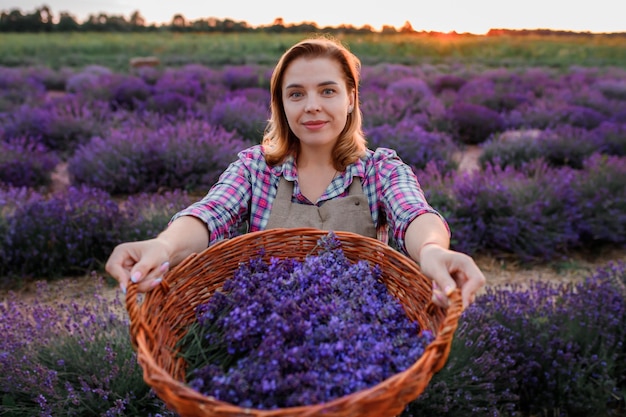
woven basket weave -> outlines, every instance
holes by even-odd
[[[144,295],[139,295],[134,284],[127,289],[126,306],[129,314],[131,339],[143,371],[144,379],[168,407],[184,417],[236,417],[247,416],[266,417],[307,416],[344,417],[351,416],[390,417],[400,414],[406,406],[423,392],[434,374],[442,368],[447,360],[454,333],[462,310],[461,296],[458,290],[452,294],[449,308],[443,309],[431,303],[432,285],[412,260],[379,241],[348,232],[335,231],[345,255],[350,261],[365,260],[380,266],[383,280],[389,291],[401,301],[409,318],[419,324],[421,329],[429,329],[436,335],[435,340],[427,346],[421,358],[407,369],[370,388],[321,404],[270,410],[247,409],[206,396],[188,387],[185,382],[185,361],[178,356],[176,345],[185,334],[188,326],[195,321],[195,307],[208,301],[214,292],[222,287],[225,280],[233,276],[240,263],[246,262],[263,248],[267,260],[271,257],[303,259],[314,250],[318,240],[329,232],[307,228],[295,229],[274,229],[250,233],[217,243],[198,254],[193,254],[166,275],[161,285]]]

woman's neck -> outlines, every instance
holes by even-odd
[[[323,169],[321,170],[330,169],[334,170],[334,165],[331,150],[321,149],[301,149],[296,161],[297,163],[298,169]]]

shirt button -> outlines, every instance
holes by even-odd
[[[360,201],[356,201],[355,204],[357,206],[361,205],[360,204]]]

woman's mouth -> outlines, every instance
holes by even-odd
[[[303,124],[306,128],[312,130],[316,130],[322,128],[326,123],[325,121],[317,120],[313,121],[304,122]]]

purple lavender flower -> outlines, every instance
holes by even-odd
[[[443,173],[456,169],[458,165],[454,159],[454,153],[459,149],[448,134],[436,132],[428,132],[410,118],[393,126],[389,125],[383,125],[367,129],[368,144],[370,148],[385,147],[395,149],[403,160],[416,170],[424,169],[428,163],[435,164]]]
[[[0,405],[0,414],[7,415],[42,416],[147,416],[159,412],[164,416],[172,416],[142,378],[142,372],[128,339],[128,318],[120,314],[124,306],[118,297],[111,298],[103,295],[105,284],[101,276],[86,277],[97,281],[91,298],[81,301],[71,300],[57,288],[51,287],[42,281],[38,284],[35,296],[29,303],[11,292],[0,304],[0,331],[4,335],[0,340],[0,391],[2,398]]]
[[[448,109],[447,117],[452,126],[452,132],[456,139],[465,144],[478,144],[484,142],[493,134],[503,131],[506,127],[504,118],[497,112],[482,105],[463,102],[457,102]]]
[[[210,301],[198,307],[197,313],[204,349],[198,354],[201,358],[188,357],[189,368],[188,385],[201,392],[240,406],[270,409],[325,402],[372,386],[397,373],[405,370],[417,360],[433,337],[430,333],[419,334],[419,325],[409,320],[400,302],[391,295],[380,280],[380,268],[364,261],[352,263],[345,257],[333,233],[319,241],[319,253],[310,255],[303,260],[271,258],[268,262],[256,257],[241,265],[234,275]]]
[[[35,140],[30,140],[26,138],[15,138],[8,141],[0,141],[0,183],[5,183],[16,187],[25,186],[34,188],[49,185],[51,181],[51,173],[60,161],[60,158],[53,152],[48,151],[43,145]]]

